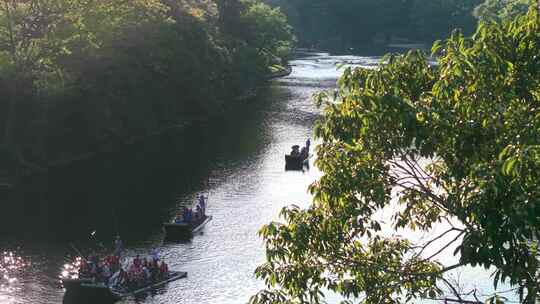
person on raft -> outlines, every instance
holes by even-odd
[[[114,243],[114,255],[120,257],[123,251],[123,243],[119,235],[117,235],[115,240]]]
[[[196,206],[195,207],[195,212],[191,209],[184,206],[182,209],[182,212],[178,212],[174,220],[174,223],[178,224],[191,222],[193,218],[199,219],[205,216],[206,206],[206,202],[208,197],[206,197],[202,194],[201,193],[198,197],[198,202]]]
[[[306,158],[307,158],[309,151],[308,153],[308,149],[307,147],[303,147],[301,150],[300,155],[301,157]]]
[[[185,218],[184,213],[185,215],[185,212],[183,213],[178,212],[175,218],[174,223],[179,224],[184,222]],[[186,209],[188,208],[183,207]]]
[[[202,213],[200,213],[204,216],[205,215],[206,207],[206,201],[208,197],[206,197],[202,194],[200,194],[198,198],[198,205],[200,206]]]
[[[290,154],[292,156],[299,156],[300,154],[299,147],[300,149],[299,145],[294,145],[293,147],[292,145],[292,150]]]

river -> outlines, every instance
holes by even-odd
[[[145,297],[127,299],[118,303],[244,303],[264,285],[254,277],[254,269],[264,261],[264,245],[256,233],[262,225],[276,219],[280,209],[289,204],[308,205],[310,198],[306,188],[321,175],[313,165],[309,171],[285,171],[283,155],[295,144],[302,144],[312,133],[314,122],[320,115],[311,98],[314,92],[333,88],[340,73],[336,68],[340,63],[374,67],[380,57],[346,56],[333,56],[323,53],[303,54],[292,62],[293,71],[290,76],[276,80],[260,90],[256,97],[245,102],[241,109],[209,123],[171,132],[128,147],[122,151],[99,156],[95,159],[49,172],[46,177],[31,178],[9,195],[4,195],[0,225],[0,304],[81,303],[80,299],[65,298],[58,279],[64,265],[77,255],[73,246],[85,253],[98,242],[109,246],[117,232],[123,237],[129,255],[146,254],[153,247],[160,248],[162,257],[173,270],[188,271],[188,278],[173,282]],[[171,219],[180,206],[192,204],[199,192],[209,196],[207,211],[214,219],[188,243],[164,244],[161,223]],[[95,231],[95,239],[89,236]]]

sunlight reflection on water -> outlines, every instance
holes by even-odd
[[[19,274],[27,267],[31,264],[15,253],[10,251],[5,251],[1,253],[0,262],[0,303],[5,304],[10,304],[17,303],[15,294],[20,288],[19,281]]]
[[[60,274],[58,278],[60,281],[64,279],[78,279],[79,277],[79,270],[81,265],[82,259],[81,257],[76,257],[72,262],[66,263],[63,266],[61,270]]]
[[[157,161],[141,151],[141,161],[131,161],[99,162],[92,163],[97,173],[91,170],[78,175],[77,183],[88,185],[74,191],[62,183],[60,199],[68,200],[70,207],[74,198],[80,199],[82,192],[90,197],[89,202],[102,202],[106,215],[100,214],[102,221],[111,222],[110,207],[116,201],[129,201],[133,206],[130,214],[119,214],[121,231],[137,236],[140,241],[127,244],[126,255],[143,254],[153,247],[160,247],[163,258],[173,270],[188,271],[188,279],[168,283],[162,290],[143,299],[128,298],[117,303],[122,304],[144,303],[149,304],[231,304],[246,303],[251,295],[264,287],[262,282],[256,279],[252,271],[265,260],[264,244],[257,234],[262,225],[277,219],[281,208],[293,203],[306,208],[311,200],[306,188],[322,175],[313,164],[309,171],[285,172],[283,155],[290,151],[291,145],[301,143],[312,136],[313,123],[323,112],[314,106],[312,95],[321,90],[334,88],[337,77],[343,72],[336,67],[341,63],[350,66],[375,67],[379,57],[336,56],[320,53],[292,61],[293,72],[290,76],[274,81],[270,90],[255,103],[264,105],[249,112],[234,125],[220,125],[219,135],[209,134],[209,139],[200,138],[200,147],[208,141],[219,156],[211,160],[204,156],[184,154],[173,149],[173,158],[164,150],[159,150],[159,156],[167,160],[164,169],[179,162],[179,171],[169,176],[151,165]],[[59,279],[77,277],[78,261],[66,263],[65,257],[70,251],[67,245],[37,243],[33,240],[21,243],[31,258],[23,258],[20,252],[0,252],[0,304],[61,303],[64,292],[58,285]],[[213,220],[189,242],[164,244],[160,227],[162,218],[173,218],[179,207],[192,202],[199,191],[207,192],[209,196],[208,213],[213,215]],[[184,187],[199,176],[185,168],[185,157],[198,166],[210,167],[207,187]],[[469,284],[482,284],[489,293],[489,272],[475,268],[465,270],[461,279]],[[81,202],[73,213],[86,214],[92,226],[100,219],[91,208],[80,210]],[[84,227],[84,223],[73,220],[60,231]],[[329,293],[327,299],[329,303],[338,303],[343,298]],[[141,205],[151,211],[160,210],[160,214],[137,212]],[[443,257],[450,263],[455,258],[451,253]],[[125,173],[118,173],[123,164],[126,168]],[[114,175],[114,179],[104,179],[107,174]],[[160,186],[169,183],[174,185],[169,188]],[[75,219],[86,221],[86,215]],[[152,184],[149,179],[155,179],[158,183]],[[146,232],[145,237],[140,237],[141,232]],[[151,169],[147,177],[143,173]],[[71,219],[75,215],[66,213]]]

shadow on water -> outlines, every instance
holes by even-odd
[[[264,246],[257,234],[261,226],[276,219],[280,209],[291,204],[307,207],[311,198],[306,188],[322,174],[315,166],[308,171],[285,171],[283,155],[295,144],[301,143],[312,134],[314,120],[321,115],[320,109],[314,109],[311,95],[317,91],[331,88],[342,71],[336,68],[342,64],[372,68],[381,60],[374,56],[364,57],[313,53],[293,61],[294,69],[290,76],[275,81],[256,98],[247,102],[209,123],[171,132],[125,148],[117,153],[103,154],[90,161],[78,163],[70,167],[51,171],[47,175],[31,177],[8,196],[1,194],[0,233],[0,271],[0,304],[46,304],[63,302],[67,304],[108,303],[103,301],[64,293],[59,284],[59,277],[72,255],[76,254],[70,243],[74,241],[84,256],[90,249],[89,232],[97,230],[96,239],[109,245],[114,234],[120,233],[126,244],[126,255],[147,254],[150,248],[158,247],[171,269],[189,272],[188,279],[172,282],[141,298],[128,298],[116,303],[121,304],[149,303],[220,304],[247,303],[249,297],[265,286],[253,276],[253,270],[265,260]],[[162,222],[170,220],[181,205],[192,204],[197,192],[212,190],[209,209],[214,218],[196,237],[186,243],[163,243]],[[485,290],[484,295],[492,289],[488,272],[468,268],[462,280]],[[343,299],[329,296],[328,303],[338,303]]]
[[[270,140],[263,122],[269,118],[263,117],[272,114],[272,108],[285,106],[273,98],[279,87],[266,87],[260,97],[248,101],[214,120],[204,125],[194,125],[182,130],[174,130],[127,147],[118,152],[100,155],[89,161],[78,163],[66,168],[51,170],[45,175],[30,177],[5,200],[0,218],[0,236],[9,236],[15,239],[36,239],[66,242],[83,239],[97,229],[98,240],[109,242],[115,233],[120,233],[127,243],[160,232],[162,222],[169,220],[178,204],[176,197],[203,189],[211,172],[222,167],[241,166],[246,159],[257,156]]]
[[[63,298],[62,304],[113,304],[119,301],[111,297],[100,295],[102,296],[98,296],[90,294],[86,294],[82,295],[75,292],[66,292]],[[160,287],[133,297],[134,303],[142,303],[146,300],[167,292],[168,288],[166,284],[165,286]]]
[[[64,304],[98,304],[96,303],[103,304],[112,304],[116,302],[115,299],[107,297],[101,296],[84,295],[84,296],[79,294],[70,292],[66,292],[62,302]]]
[[[321,113],[313,107],[311,96],[318,88],[325,88],[335,81],[335,62],[327,55],[316,60],[296,60],[292,76],[277,80],[261,91],[258,97],[246,101],[208,123],[171,131],[124,148],[118,152],[99,155],[92,160],[76,163],[66,168],[51,170],[46,175],[29,177],[8,196],[0,197],[3,203],[0,215],[0,250],[14,251],[28,266],[10,274],[10,278],[17,278],[7,290],[0,290],[0,303],[18,304],[65,303],[106,303],[66,293],[59,284],[59,276],[76,255],[86,255],[97,248],[96,242],[111,246],[113,235],[120,233],[126,246],[126,255],[147,254],[150,248],[159,247],[163,258],[173,269],[189,272],[189,279],[173,282],[142,299],[127,298],[118,303],[218,303],[231,304],[245,301],[260,286],[253,276],[253,271],[265,253],[256,232],[261,226],[274,218],[285,204],[305,201],[308,197],[305,188],[318,176],[316,168],[303,172],[285,171],[283,156],[292,144],[303,142],[311,134],[313,122]],[[163,243],[162,223],[171,219],[181,205],[193,204],[197,192],[208,191],[210,211],[214,218],[201,233],[185,243]],[[88,236],[95,230],[95,241]]]

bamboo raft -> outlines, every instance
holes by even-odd
[[[289,155],[285,155],[286,169],[287,170],[302,170],[304,166],[305,165],[309,165],[309,155],[301,155],[295,156]]]
[[[166,235],[165,238],[168,240],[176,240],[189,238],[195,233],[201,230],[212,218],[212,216],[206,215],[200,218],[194,219],[190,222],[174,223],[163,223],[163,229]]]
[[[187,272],[174,271],[170,271],[166,278],[134,289],[118,289],[107,286],[104,282],[96,282],[91,279],[66,279],[62,280],[62,283],[67,292],[73,293],[82,296],[89,296],[93,298],[99,297],[98,298],[118,300],[131,296],[135,296],[164,285],[170,282],[187,277]]]

